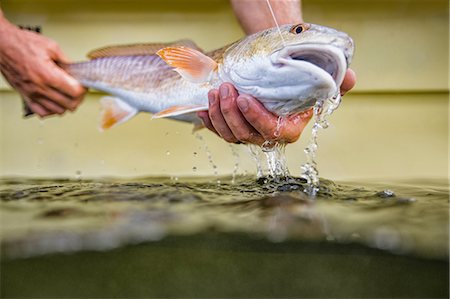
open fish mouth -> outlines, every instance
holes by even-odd
[[[277,62],[283,64],[287,64],[295,66],[295,61],[303,62],[307,62],[323,70],[331,76],[336,84],[336,86],[340,86],[344,78],[348,63],[343,51],[338,47],[328,44],[300,44],[296,45],[288,46],[279,51]]]

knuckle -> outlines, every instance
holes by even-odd
[[[35,100],[36,99],[41,96],[42,93],[40,88],[39,87],[35,85],[31,85],[28,89],[27,91],[28,97]]]
[[[53,40],[52,39],[48,39],[47,42],[47,47],[52,50],[57,50],[59,49],[59,45]]]
[[[44,79],[40,71],[36,72],[32,72],[27,78],[24,78],[23,82],[27,84],[31,84],[34,86],[40,86],[44,84]]]
[[[40,70],[37,74],[40,81],[43,82],[48,83],[46,82],[52,81],[53,77],[52,77],[50,72],[44,70]]]
[[[230,115],[231,114],[233,109],[232,108],[229,104],[225,104],[225,102],[222,106],[221,104],[221,110],[222,114],[226,115]]]

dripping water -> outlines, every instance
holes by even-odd
[[[235,184],[236,177],[238,172],[240,162],[240,158],[239,154],[235,145],[231,144],[229,144],[231,151],[232,155],[234,158],[234,166],[232,174],[232,178],[231,183],[234,184]]]
[[[257,170],[257,178],[260,178],[264,176],[264,172],[261,160],[259,156],[259,152],[260,148],[257,146],[252,144],[248,144],[247,147],[251,156],[255,162]]]
[[[198,133],[195,134],[195,135],[197,139],[201,142],[204,148],[205,152],[207,156],[208,161],[213,170],[214,175],[217,179],[218,175],[218,168],[216,164],[214,163],[211,152],[204,138]],[[220,184],[220,180],[218,180],[217,183]]]
[[[301,166],[302,173],[301,177],[307,180],[307,186],[304,191],[305,193],[314,198],[319,190],[319,175],[317,167],[316,157],[318,144],[318,133],[320,129],[325,129],[329,126],[327,119],[338,107],[341,101],[341,96],[339,93],[335,96],[325,101],[318,100],[313,108],[314,116],[314,124],[312,128],[311,137],[309,144],[304,151],[306,154],[306,163]]]
[[[265,155],[267,163],[268,176],[272,178],[284,178],[290,176],[286,161],[285,148],[285,144],[276,143],[273,147],[268,150],[263,148],[263,152]]]
[[[248,147],[250,153],[252,157],[255,161],[257,166],[257,177],[260,178],[266,176],[272,179],[280,180],[278,179],[289,177],[290,175],[287,165],[286,157],[285,152],[285,144],[281,144],[270,141],[266,141],[263,145],[259,146],[249,144]]]

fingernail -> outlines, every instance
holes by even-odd
[[[249,105],[248,99],[243,96],[239,96],[237,99],[237,103],[240,110],[245,113],[246,112],[248,111]]]
[[[220,92],[221,98],[224,99],[228,97],[230,93],[228,86],[224,85],[222,85],[219,90]]]
[[[214,104],[215,102],[215,97],[213,92],[209,92],[208,94],[209,104],[210,106]]]
[[[68,76],[67,79],[67,81],[72,87],[77,88],[80,84],[77,80],[72,77]]]

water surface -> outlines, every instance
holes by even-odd
[[[14,178],[1,180],[1,241],[3,256],[10,258],[19,258],[59,252],[74,252],[88,250],[102,251],[134,244],[157,241],[172,236],[192,236],[212,231],[222,233],[242,234],[251,239],[264,239],[277,243],[295,240],[341,244],[353,243],[390,252],[395,254],[442,260],[448,260],[449,214],[449,191],[447,180],[413,180],[390,183],[357,183],[353,182],[337,183],[321,179],[319,192],[313,200],[303,192],[306,181],[300,178],[286,178],[275,181],[264,178],[256,179],[252,176],[238,176],[234,180],[230,177],[194,178],[157,178],[84,180],[54,179],[30,179]]]

